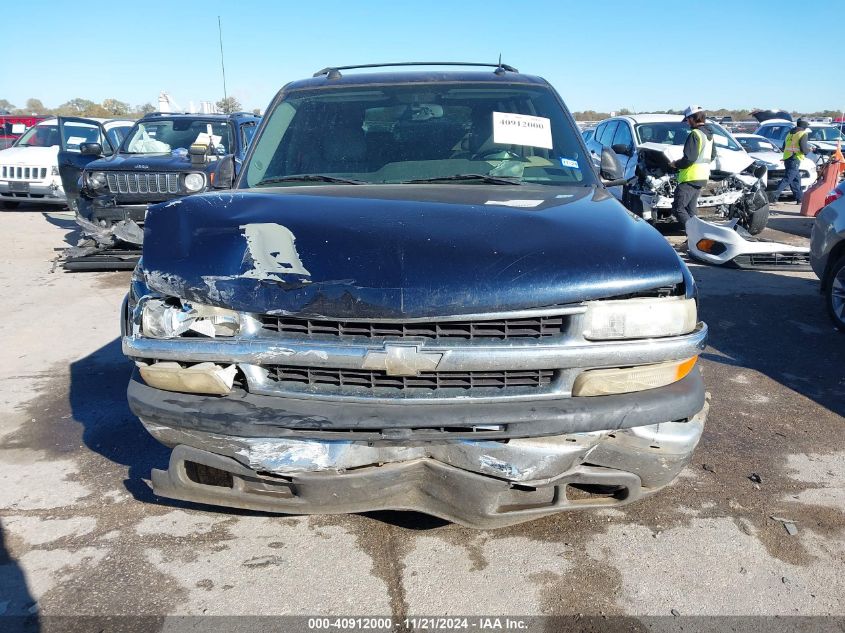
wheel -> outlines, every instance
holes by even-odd
[[[829,314],[834,323],[835,327],[845,333],[845,256],[842,256],[833,266],[830,276],[825,295]]]
[[[769,216],[769,206],[767,204],[751,212],[747,228],[748,232],[753,235],[756,235],[763,231],[767,224]]]
[[[3,201],[3,208],[12,210],[18,208],[20,204],[20,202],[14,201]]]

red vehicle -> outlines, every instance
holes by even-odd
[[[22,115],[0,114],[0,150],[10,147],[26,130],[49,117],[45,115]]]

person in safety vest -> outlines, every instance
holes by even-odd
[[[787,186],[791,189],[795,202],[800,205],[802,203],[803,195],[799,170],[800,163],[811,150],[808,143],[809,131],[809,123],[803,119],[798,119],[795,127],[787,134],[784,144],[783,156],[785,168],[785,174],[772,194],[770,200],[775,203]]]
[[[670,163],[670,168],[678,171],[678,184],[675,190],[672,211],[681,224],[685,226],[691,216],[697,216],[697,202],[702,188],[708,181],[710,174],[710,163],[717,155],[712,131],[706,124],[706,112],[699,106],[689,106],[684,112],[684,120],[692,130],[685,142],[682,158]]]

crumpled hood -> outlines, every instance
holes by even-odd
[[[57,165],[58,146],[51,146],[49,147],[13,147],[0,151],[0,163],[5,164],[35,166],[50,166]]]
[[[692,281],[683,263],[663,237],[644,221],[630,214],[604,190],[587,187],[555,187],[456,185],[347,186],[269,188],[197,195],[152,206],[146,218],[142,266],[149,288],[200,302],[252,312],[355,318],[365,317],[404,318],[480,313],[543,307],[631,293],[684,283],[691,293]]]

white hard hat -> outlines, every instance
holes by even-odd
[[[684,119],[704,110],[701,106],[695,105],[690,105],[685,109],[684,114]]]

